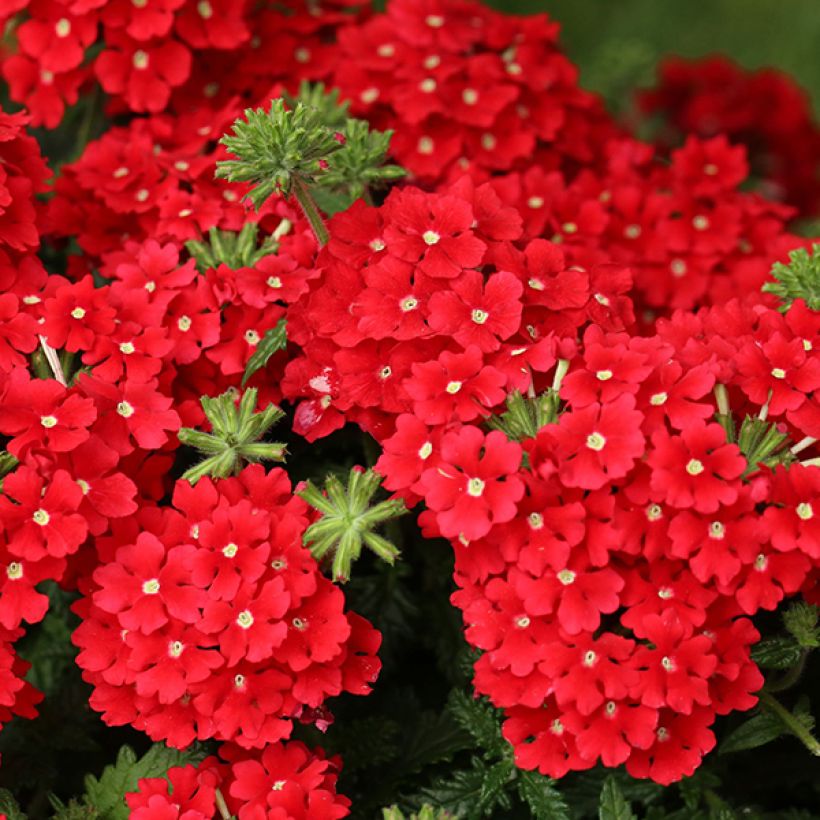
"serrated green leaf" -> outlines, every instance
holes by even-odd
[[[520,771],[517,781],[517,788],[522,801],[526,803],[530,810],[534,820],[570,820],[569,808],[562,795],[555,787],[555,781],[537,772],[529,771]]]
[[[776,669],[788,669],[796,665],[801,659],[803,650],[799,643],[791,636],[780,636],[762,640],[752,648],[751,656],[753,661],[763,668]]]
[[[402,755],[402,769],[405,774],[409,774],[431,764],[450,759],[458,752],[472,747],[472,740],[469,734],[447,713],[422,712],[416,722],[412,734],[405,739]]]
[[[477,699],[460,690],[453,690],[450,694],[447,708],[462,728],[472,735],[479,749],[498,755],[502,754],[508,746],[501,733],[500,721],[496,711],[486,699]]]
[[[474,758],[474,766],[470,769],[457,771],[447,778],[440,778],[429,788],[422,790],[421,795],[424,801],[451,812],[459,817],[464,817],[470,820],[481,816],[477,809],[483,787],[485,770],[478,759]]]
[[[598,814],[599,820],[635,820],[635,816],[631,809],[630,803],[625,798],[615,778],[609,776],[604,784],[600,793]]]
[[[511,760],[503,760],[491,766],[485,770],[478,802],[476,808],[479,813],[484,816],[490,816],[497,805],[508,810],[511,806],[510,798],[506,790],[508,785],[515,776],[515,766]]]
[[[801,647],[810,649],[820,646],[820,632],[818,628],[818,608],[803,601],[792,604],[783,614],[783,621],[786,628]]]
[[[199,762],[205,755],[197,748],[182,751],[173,749],[157,742],[140,759],[129,746],[121,747],[115,764],[106,767],[99,779],[92,775],[87,775],[85,781],[85,802],[97,810],[100,820],[128,820],[129,810],[125,801],[125,795],[136,790],[138,779],[164,776],[171,767]]]
[[[286,319],[279,320],[275,327],[268,330],[257,345],[254,352],[247,362],[241,384],[243,388],[256,371],[266,366],[271,357],[278,351],[284,349],[287,344]]]
[[[742,724],[725,738],[720,745],[719,753],[724,754],[756,748],[766,744],[787,733],[787,729],[775,715],[767,712],[762,712]]]

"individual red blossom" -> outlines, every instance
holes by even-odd
[[[804,403],[807,394],[820,387],[820,360],[808,354],[799,338],[789,339],[776,331],[763,342],[747,342],[738,352],[735,359],[741,376],[740,386],[751,401],[759,405],[768,404],[770,414],[776,416],[788,411],[795,411]]]
[[[128,666],[137,671],[135,682],[137,694],[143,697],[157,697],[161,704],[173,703],[183,697],[192,684],[204,681],[218,668],[224,664],[224,660],[217,651],[200,647],[208,642],[204,635],[195,628],[169,625],[148,635],[135,631],[129,631],[124,640],[131,650],[128,660]]]
[[[199,525],[197,540],[200,547],[194,556],[191,569],[191,580],[197,586],[207,591],[210,597],[219,600],[232,600],[243,582],[255,582],[264,574],[271,547],[267,540],[270,534],[270,520],[267,516],[255,514],[255,508],[247,499],[243,499],[229,509],[214,510],[210,517]]]
[[[366,288],[360,292],[350,307],[351,314],[358,318],[358,330],[367,337],[377,340],[389,337],[399,340],[410,340],[422,338],[430,334],[432,330],[425,324],[428,311],[427,303],[433,288],[429,280],[415,276],[413,266],[394,257],[388,256],[376,264],[369,266],[365,271]]]
[[[117,549],[115,562],[100,566],[94,573],[94,580],[100,587],[93,595],[93,602],[104,611],[117,614],[120,622],[126,628],[151,634],[174,618],[189,624],[197,623],[200,617],[199,608],[203,602],[205,593],[190,583],[190,568],[196,549],[190,545],[173,547],[167,550],[161,540],[149,532],[141,532],[134,543]]]
[[[581,633],[576,636],[561,636],[561,640],[551,642],[545,647],[539,669],[552,680],[556,702],[563,708],[572,705],[582,714],[590,714],[608,700],[622,700],[641,679],[632,658],[635,648],[634,641],[607,632],[596,640],[591,633]]]
[[[232,781],[229,788],[229,808],[237,812],[238,820],[252,820],[263,817],[287,817],[296,820],[336,820],[349,814],[349,800],[335,793],[336,775],[335,766],[320,753],[312,753],[299,741],[283,744],[271,744],[264,749],[259,759],[241,759],[232,764]]]
[[[56,0],[34,0],[28,8],[32,16],[15,30],[21,52],[35,59],[43,71],[60,74],[75,68],[83,61],[85,50],[95,41],[97,34],[97,17],[92,14],[77,15],[72,13],[61,3]]]
[[[771,537],[768,526],[753,512],[754,504],[751,492],[744,487],[736,504],[709,515],[697,515],[689,511],[680,512],[672,518],[668,531],[671,541],[668,553],[674,557],[686,559],[689,567],[697,579],[706,584],[713,579],[720,590],[731,590],[732,583],[744,565],[752,562],[759,551],[761,544]]]
[[[751,563],[745,566],[734,585],[737,602],[745,613],[751,615],[760,609],[774,610],[783,598],[796,592],[803,585],[811,566],[810,560],[802,553],[795,551],[787,553],[772,552],[764,546]]]
[[[11,293],[2,293],[0,297],[0,372],[8,372],[16,368],[26,367],[27,361],[22,354],[29,354],[36,349],[38,342],[38,327],[35,319],[31,316],[22,312],[20,302],[17,296]]]
[[[437,461],[441,434],[436,430],[432,430],[414,414],[400,414],[396,420],[396,432],[382,442],[382,453],[375,466],[376,470],[385,477],[383,483],[385,488],[392,491],[400,491],[414,488],[424,469]]]
[[[71,451],[89,438],[89,429],[97,415],[93,401],[68,390],[53,379],[29,379],[27,370],[17,369],[11,375],[7,391],[0,406],[0,432],[13,437],[7,446],[8,452],[20,459],[33,447],[44,449],[55,453]]]
[[[820,470],[795,463],[787,468],[781,465],[775,467],[768,499],[770,503],[764,512],[764,519],[769,528],[772,546],[783,553],[798,549],[813,560],[820,559],[820,488]]]
[[[531,615],[540,616],[556,613],[561,627],[567,634],[576,635],[585,631],[594,632],[600,626],[601,616],[615,611],[619,604],[619,594],[625,582],[613,568],[590,569],[581,561],[571,561],[569,565],[557,571],[547,570],[537,579],[524,572],[511,573],[514,587],[523,600],[526,611]]]
[[[626,334],[604,334],[599,327],[591,324],[584,336],[584,366],[567,374],[561,385],[561,396],[567,400],[573,408],[583,407],[595,402],[605,404],[625,393],[635,395],[640,385],[652,370],[647,354],[630,347]]]
[[[744,147],[739,145],[732,146],[725,135],[722,134],[707,140],[689,136],[682,148],[672,152],[672,177],[676,184],[689,191],[696,197],[715,197],[734,190],[748,175],[749,170]]]
[[[171,767],[164,777],[140,778],[137,783],[136,791],[126,793],[125,798],[130,812],[129,816],[135,820],[174,820],[178,818],[186,820],[210,820],[216,812],[215,793],[219,781],[216,772],[210,771],[202,765],[198,767],[190,765]]]
[[[735,502],[739,493],[739,478],[746,468],[746,461],[736,445],[727,443],[725,430],[718,424],[699,422],[684,429],[679,436],[671,436],[661,430],[652,435],[652,448],[649,453],[648,463],[652,470],[651,481],[652,491],[657,500],[664,501],[677,508],[692,508],[698,512],[709,513],[716,512],[721,504],[729,505]]]
[[[416,264],[421,272],[434,278],[449,279],[457,277],[463,270],[479,266],[487,246],[475,237],[471,230],[473,215],[470,206],[464,201],[449,195],[429,195],[413,189],[397,190],[391,194],[386,204],[391,220],[383,233],[389,252],[406,261]]]
[[[38,591],[36,587],[41,581],[61,579],[65,569],[65,560],[51,557],[46,557],[36,561],[18,560],[15,556],[5,554],[0,569],[0,624],[7,629],[16,629],[22,622],[33,623],[39,622],[45,615],[49,606],[49,599],[47,595]]]
[[[208,715],[213,727],[211,731],[216,738],[231,741],[244,748],[260,748],[288,737],[292,731],[292,723],[287,714],[293,700],[291,693],[294,681],[291,676],[269,665],[241,663],[228,669],[222,669],[197,688],[194,700],[199,715]]]
[[[552,444],[561,481],[567,486],[592,490],[602,488],[607,482],[626,476],[644,451],[645,442],[640,430],[644,415],[636,410],[634,396],[624,394],[608,404],[593,403],[583,408],[563,413],[557,426],[542,428],[537,436]]]
[[[714,713],[709,707],[695,706],[690,714],[681,714],[672,709],[660,709],[654,743],[647,748],[633,749],[625,764],[629,774],[637,778],[648,778],[665,786],[693,774],[705,755],[715,747],[716,739],[710,728],[714,720]]]
[[[593,713],[584,716],[577,710],[568,710],[561,720],[576,737],[576,743],[579,753],[588,760],[594,762],[599,758],[605,766],[613,767],[625,762],[629,757],[633,749],[647,749],[653,744],[659,715],[656,710],[628,700],[609,700]]]
[[[416,416],[428,425],[444,424],[454,419],[464,422],[471,421],[480,416],[489,414],[490,410],[504,401],[506,376],[491,365],[484,365],[481,350],[473,344],[462,353],[441,352],[437,360],[412,365],[413,376],[404,381],[404,388],[413,401],[413,409]]]
[[[126,455],[134,450],[132,436],[137,445],[147,450],[157,449],[168,441],[168,432],[178,430],[180,426],[179,416],[171,407],[174,401],[158,392],[156,380],[144,383],[122,382],[116,385],[108,384],[83,374],[79,381],[80,391],[94,399],[100,416],[93,429],[95,433],[103,438],[109,446],[121,455]]]
[[[144,43],[131,41],[123,38],[115,38],[110,41],[110,46],[100,54],[95,63],[95,72],[104,90],[110,94],[122,94],[132,110],[139,112],[161,112],[167,105],[171,90],[185,82],[191,71],[191,53],[185,46],[174,40]]]
[[[65,285],[57,289],[53,297],[45,300],[44,307],[44,321],[41,331],[51,346],[57,349],[64,348],[70,351],[89,350],[97,337],[110,334],[115,328],[115,310],[109,303],[106,288],[96,288],[92,276],[86,275],[78,282]]]
[[[710,700],[707,681],[717,666],[717,659],[712,652],[712,641],[704,635],[691,636],[691,629],[679,619],[673,610],[667,610],[661,615],[653,615],[646,618],[644,628],[651,647],[643,646],[636,651],[634,660],[635,666],[640,672],[640,681],[633,686],[631,694],[645,705],[656,708],[667,706],[675,712],[681,714],[691,714],[695,704],[708,707]]]
[[[250,31],[246,21],[247,5],[246,0],[200,0],[200,2],[187,2],[175,19],[175,28],[180,37],[193,48],[198,49],[213,48],[218,49],[233,50],[249,39]]]
[[[143,4],[135,4],[130,0],[108,0],[103,9],[102,20],[108,30],[124,29],[128,36],[140,41],[149,40],[154,37],[166,37],[173,23],[175,11],[181,7],[185,0],[156,0]]]
[[[0,524],[6,532],[9,553],[28,562],[38,560],[49,556],[59,559],[77,551],[87,536],[88,529],[85,519],[77,512],[82,499],[82,491],[65,470],[56,470],[48,483],[34,469],[23,465],[3,479],[3,494],[0,498]]]
[[[290,594],[285,590],[282,578],[275,578],[257,589],[256,585],[244,584],[230,601],[209,600],[204,606],[200,628],[203,632],[216,636],[219,642],[220,650],[231,667],[243,659],[253,662],[268,659],[287,637],[287,625],[282,619],[290,604]]]
[[[661,427],[665,417],[671,426],[678,430],[682,430],[699,420],[706,421],[715,414],[715,405],[709,401],[696,401],[707,397],[714,385],[715,377],[708,365],[701,365],[685,370],[678,361],[670,361],[657,368],[642,384],[638,394],[638,405],[645,416],[647,428],[653,431]]]
[[[477,427],[463,427],[459,431],[445,434],[442,440],[440,465],[423,471],[420,482],[427,506],[436,512],[436,519],[443,535],[447,537],[463,537],[473,541],[488,533],[493,524],[511,520],[516,514],[516,502],[523,496],[524,486],[517,474],[521,459],[521,449],[518,444],[507,440],[503,433],[494,430],[485,436]]]
[[[299,673],[313,665],[329,662],[339,655],[351,632],[351,628],[344,614],[344,596],[340,589],[321,577],[315,594],[305,600],[296,608],[288,610],[287,635],[277,651],[277,656],[294,672]]]
[[[575,736],[564,724],[563,713],[551,697],[546,699],[540,708],[524,708],[517,706],[510,708],[502,729],[503,735],[515,750],[515,763],[522,768],[539,771],[545,775],[557,778],[563,777],[569,770],[582,771],[594,766],[595,761],[582,756],[578,749]]]
[[[492,578],[484,588],[481,596],[467,604],[459,592],[454,594],[453,601],[462,609],[465,622],[465,634],[470,644],[487,652],[492,666],[496,669],[507,669],[517,677],[528,675],[543,657],[550,642],[555,636],[555,628],[544,619],[529,616],[522,601],[510,584],[502,578]]]
[[[520,325],[522,284],[514,275],[504,271],[490,275],[487,279],[477,271],[468,271],[452,282],[450,289],[435,292],[430,299],[428,323],[432,329],[443,335],[449,336],[465,348],[475,345],[484,353],[493,352],[501,346],[501,342],[513,335]]]
[[[296,260],[285,254],[271,254],[258,261],[253,268],[242,268],[236,272],[237,285],[242,301],[253,307],[262,308],[275,301],[290,303],[297,301],[300,296],[308,291],[309,280],[318,276],[318,271],[302,268]]]

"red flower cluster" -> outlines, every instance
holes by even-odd
[[[385,15],[374,18],[360,26],[343,28],[339,33],[339,59],[333,81],[349,99],[356,116],[365,116],[377,126],[396,130],[392,148],[398,161],[415,177],[428,182],[455,179],[466,173],[483,180],[492,173],[522,169],[534,164],[547,168],[572,168],[593,163],[602,145],[617,132],[598,97],[577,87],[577,70],[557,47],[558,26],[544,15],[521,18],[503,15],[471,0],[430,1],[392,0]]]
[[[217,814],[216,791],[220,791],[231,814],[241,820],[263,820],[267,818],[287,818],[291,820],[336,820],[349,814],[350,800],[334,792],[341,762],[336,758],[326,759],[320,751],[310,751],[300,741],[270,744],[261,752],[252,752],[230,745],[222,746],[219,753],[222,759],[210,756],[197,766],[172,767],[166,777],[140,779],[137,791],[125,795],[133,820],[155,820],[160,817],[170,820],[210,820]]]
[[[799,300],[783,315],[758,290],[774,262],[803,242],[783,227],[793,210],[738,189],[748,174],[745,151],[722,136],[692,137],[670,155],[618,133],[556,46],[556,27],[543,18],[511,20],[465,0],[393,0],[386,15],[369,18],[345,0],[314,14],[312,5],[185,0],[15,0],[19,53],[2,62],[14,99],[28,102],[33,124],[56,125],[82,85],[98,77],[114,114],[147,113],[110,129],[62,170],[44,214],[45,232],[79,246],[63,274],[47,275],[40,261],[37,204],[48,173],[21,115],[0,114],[0,430],[4,451],[0,525],[0,719],[32,713],[37,697],[10,645],[46,612],[45,579],[81,590],[78,662],[107,724],[130,724],[179,748],[197,739],[224,740],[223,759],[171,772],[171,782],[147,781],[128,800],[135,817],[211,817],[218,788],[238,818],[344,817],[348,801],[335,795],[336,763],[286,739],[295,719],[313,723],[328,696],[367,692],[378,671],[378,632],[352,612],[301,543],[309,518],[283,471],[251,467],[229,480],[171,483],[179,427],[206,424],[199,400],[235,388],[266,332],[286,318],[289,346],[254,376],[262,401],[293,400],[296,432],[313,442],[351,420],[380,441],[383,484],[413,505],[423,501],[422,533],[451,540],[468,641],[480,650],[474,686],[507,712],[504,731],[520,765],[557,776],[602,762],[666,784],[693,771],[714,743],[714,716],[752,707],[762,679],[749,654],[758,634],[748,617],[798,593],[812,598],[820,567],[820,479],[815,462],[786,464],[820,439],[820,319]],[[247,104],[266,100],[305,78],[331,80],[375,126],[396,130],[393,153],[427,189],[397,186],[378,208],[359,202],[330,223],[331,241],[318,255],[305,219],[286,200],[273,198],[252,218],[239,200],[248,189],[213,180],[218,138]],[[249,268],[209,267],[184,246],[213,228],[236,232],[250,220],[278,241],[276,250]],[[768,132],[754,111],[736,126],[725,120],[730,91],[689,92],[698,98],[681,127],[696,131],[702,105],[734,136]],[[521,433],[499,416],[517,391],[554,422]],[[786,440],[774,469],[757,447],[772,423]],[[773,176],[806,213],[812,208],[786,165]],[[793,135],[807,158],[818,149],[798,116]],[[772,135],[768,151],[787,154]]]
[[[326,699],[344,691],[366,695],[381,666],[375,655],[381,637],[363,618],[344,611],[344,595],[323,575],[301,539],[308,522],[304,502],[294,496],[284,470],[251,466],[235,478],[214,482],[204,478],[193,487],[186,481],[176,483],[172,508],[143,506],[137,514],[97,541],[101,561],[76,608],[83,620],[72,638],[81,651],[77,659],[86,680],[95,686],[90,703],[109,725],[131,724],[179,749],[198,739],[214,738],[258,749],[290,735],[293,719],[318,709]]]
[[[817,180],[820,169],[820,130],[814,121],[809,96],[788,76],[774,69],[747,70],[724,57],[715,56],[700,60],[667,59],[659,69],[659,87],[642,93],[639,98],[640,108],[647,114],[661,113],[666,122],[660,139],[663,145],[676,144],[682,134],[696,134],[706,137],[723,134],[736,143],[745,144],[749,151],[753,175],[761,192],[771,199],[786,202],[795,207],[802,216],[816,216],[820,207]]]
[[[756,304],[761,297],[659,321],[654,335],[636,335],[628,268],[605,263],[581,245],[521,239],[521,222],[496,194],[494,185],[463,182],[443,192],[394,191],[380,209],[357,206],[331,222],[331,238],[309,292],[289,309],[288,320],[303,353],[287,365],[283,389],[290,398],[304,397],[296,415],[298,431],[313,439],[351,419],[380,439],[385,450],[377,465],[388,488],[428,506],[419,518],[425,535],[448,537],[456,550],[456,604],[464,611],[468,640],[484,652],[476,667],[475,686],[508,714],[505,730],[521,765],[555,776],[592,766],[626,764],[631,773],[666,783],[692,773],[715,740],[709,728],[717,715],[753,707],[762,680],[749,651],[759,636],[747,617],[811,586],[819,558],[813,538],[814,466],[762,468],[714,418],[728,407],[747,425],[778,423],[792,442],[814,443],[820,382],[819,318],[798,301],[787,314]],[[535,396],[551,386],[564,411],[523,445],[477,426],[502,410],[505,396],[514,389]],[[720,188],[699,187],[703,156],[721,159],[732,187],[744,173],[742,156],[723,142],[691,143],[679,153],[666,179],[687,179],[687,196],[711,196],[721,208]],[[675,248],[696,253],[701,237],[682,228]]]
[[[18,0],[0,11],[0,26],[12,15],[22,14],[16,33],[18,52],[3,59],[2,71],[13,100],[26,104],[34,124],[54,128],[61,123],[66,107],[76,103],[80,94],[96,80],[109,97],[110,113],[177,111],[180,115],[210,99],[218,106],[251,89],[254,99],[264,95],[277,80],[321,79],[329,74],[337,57],[333,38],[337,28],[357,21],[346,0],[335,0],[336,8],[314,16],[305,4],[292,0],[278,4],[275,9],[241,0],[153,0],[149,3],[126,0]],[[274,66],[268,56],[274,52],[281,56]]]

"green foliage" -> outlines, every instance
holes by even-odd
[[[502,431],[510,440],[519,442],[535,437],[540,429],[545,425],[556,422],[559,399],[557,391],[549,390],[541,395],[530,397],[525,397],[518,391],[514,391],[508,395],[506,402],[507,411],[495,416],[490,416],[487,420],[487,424],[490,428]]]
[[[768,283],[763,286],[763,291],[774,294],[782,300],[781,310],[787,310],[795,299],[803,299],[811,310],[820,310],[820,244],[813,244],[811,255],[804,247],[789,252],[789,265],[777,262],[772,267],[771,275],[777,281]]]
[[[237,390],[229,390],[215,398],[204,396],[199,399],[213,431],[209,434],[192,428],[183,428],[178,432],[179,442],[199,450],[208,457],[188,470],[181,477],[193,484],[205,475],[224,477],[237,473],[246,462],[284,461],[285,445],[280,443],[268,443],[259,441],[284,414],[281,409],[272,403],[260,412],[256,412],[257,388],[248,388],[236,403]]]
[[[497,710],[484,698],[476,698],[459,689],[453,689],[450,694],[448,701],[447,708],[461,727],[473,737],[477,748],[482,749],[491,754],[500,756],[506,752],[509,748],[502,735]]]
[[[820,613],[817,606],[809,604],[803,601],[796,601],[782,614],[784,625],[801,647],[810,649],[820,647],[820,628],[818,628],[818,618]]]
[[[332,132],[324,123],[322,110],[298,102],[293,109],[287,109],[284,98],[271,101],[270,109],[246,109],[242,118],[235,121],[232,135],[225,135],[220,141],[236,159],[217,162],[216,176],[235,182],[246,182],[254,186],[247,196],[257,209],[274,193],[279,192],[286,196],[290,194],[297,179],[308,184],[314,183],[322,171],[320,163],[342,147]]]
[[[338,89],[327,90],[324,83],[311,83],[307,80],[303,80],[296,95],[291,95],[286,92],[283,96],[289,107],[294,108],[300,104],[316,112],[318,119],[326,128],[338,131],[343,129],[348,118],[349,101],[339,101],[340,93]]]
[[[720,745],[719,754],[726,754],[756,748],[766,744],[782,736],[787,731],[782,722],[773,715],[767,712],[763,712],[754,716],[742,724],[724,739]]]
[[[395,805],[389,808],[383,809],[382,820],[448,820],[453,817],[450,813],[444,810],[425,804],[419,808],[419,811],[406,815]]]
[[[259,370],[265,367],[275,353],[286,348],[287,344],[287,319],[281,318],[274,327],[266,331],[263,337],[257,345],[255,350],[247,362],[241,383],[242,388],[246,385],[247,381]]]
[[[27,816],[21,809],[15,798],[9,790],[2,788],[0,791],[0,813],[6,816],[7,820],[27,820]]]
[[[354,201],[365,196],[368,190],[381,187],[406,175],[406,171],[398,165],[385,164],[393,131],[382,132],[371,130],[368,123],[362,120],[349,119],[343,129],[345,141],[343,147],[328,158],[328,167],[320,180],[322,187],[335,193],[337,199],[333,205],[333,210],[324,209],[329,214],[348,209]]]
[[[600,796],[598,815],[600,820],[636,820],[636,817],[632,811],[629,803],[624,796],[615,778],[609,776],[604,783]]]
[[[95,809],[100,820],[127,820],[129,812],[125,799],[125,794],[136,790],[139,779],[164,776],[171,767],[199,762],[204,756],[198,749],[183,751],[171,749],[163,744],[155,743],[141,758],[128,746],[123,746],[118,753],[116,763],[106,767],[99,778],[92,775],[86,776],[83,803]]]
[[[255,222],[246,222],[238,233],[214,228],[210,229],[207,241],[189,240],[185,246],[195,261],[198,269],[202,272],[216,268],[223,264],[234,270],[246,267],[252,267],[263,258],[276,252],[279,244],[278,240],[292,228],[291,222],[285,218],[271,236],[265,237],[260,245],[258,241],[259,226]]]
[[[371,506],[371,500],[381,484],[381,477],[371,469],[365,471],[355,468],[350,471],[346,488],[337,476],[329,475],[325,482],[325,495],[309,481],[299,495],[323,515],[305,531],[304,541],[318,561],[332,555],[332,572],[334,581],[345,582],[350,578],[352,565],[360,556],[363,545],[391,565],[399,555],[397,547],[384,537],[374,532],[374,528],[407,513],[406,507],[400,499],[387,500]]]
[[[519,795],[529,809],[534,820],[569,820],[570,816],[569,808],[564,798],[555,786],[555,781],[536,772],[528,771],[519,771],[517,779],[517,787]]]
[[[742,423],[737,439],[738,447],[746,458],[749,465],[743,475],[748,475],[757,471],[760,464],[772,468],[777,465],[792,463],[795,459],[789,449],[791,442],[788,434],[781,431],[777,426],[757,417],[747,416]]]

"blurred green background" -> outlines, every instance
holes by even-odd
[[[791,73],[812,97],[815,114],[820,110],[820,0],[486,0],[490,6],[512,13],[546,12],[562,23],[564,50],[580,66],[583,86],[600,91],[615,109],[624,108],[630,87],[651,84],[655,65],[660,57],[667,54],[695,57],[717,52],[728,54],[747,68],[774,66]]]

